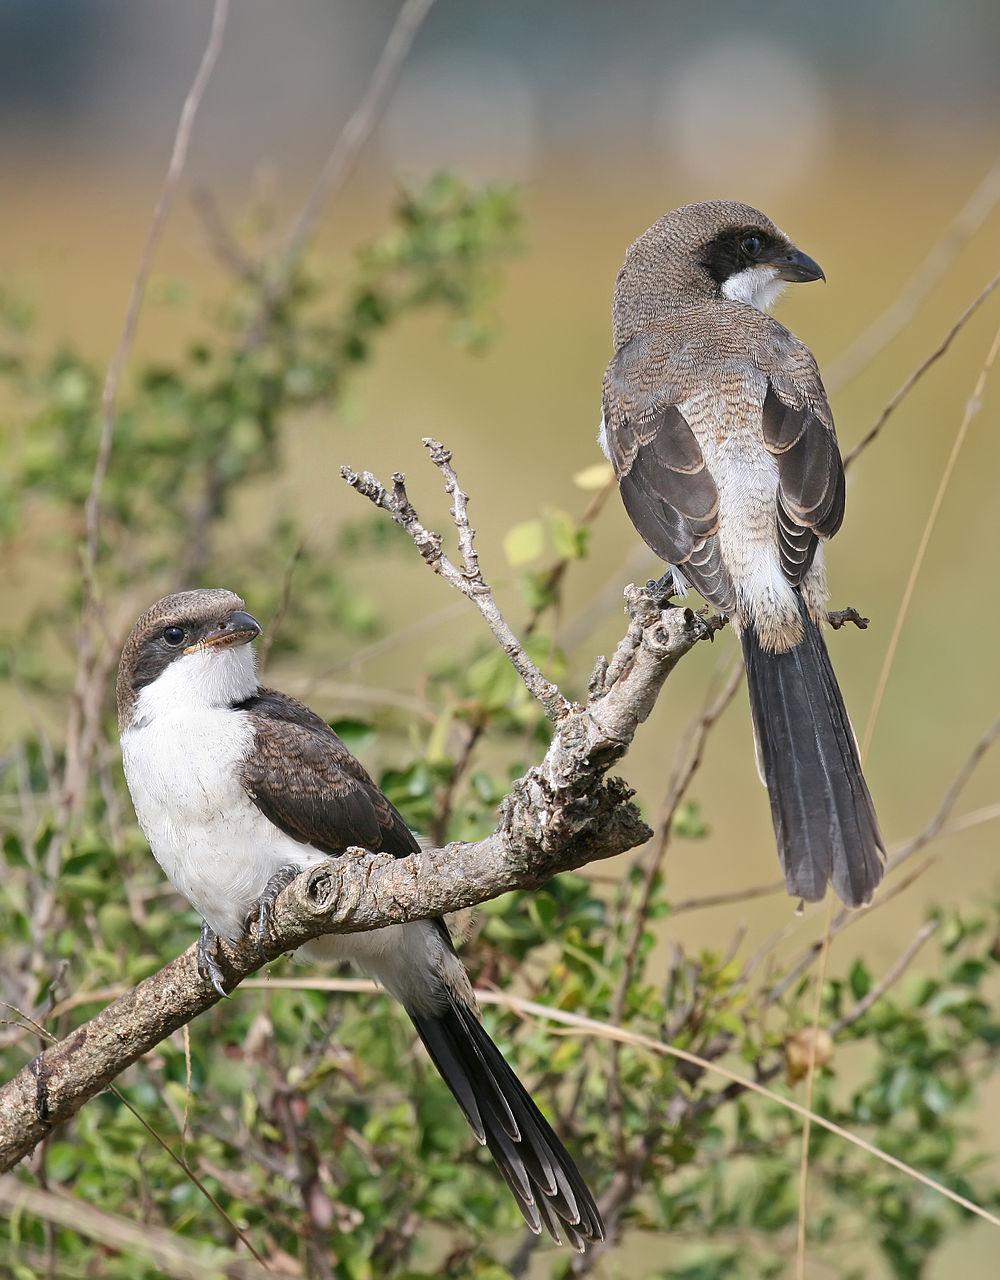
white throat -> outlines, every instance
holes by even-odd
[[[254,651],[248,643],[232,647],[206,649],[178,657],[166,667],[160,676],[139,692],[133,709],[131,727],[140,727],[164,716],[196,710],[226,708],[251,696],[258,688]]]
[[[778,276],[777,268],[769,265],[748,268],[729,277],[722,285],[721,292],[727,299],[748,304],[763,312],[769,311],[785,289],[787,283]]]

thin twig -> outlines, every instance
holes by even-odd
[[[276,267],[262,290],[260,311],[247,330],[243,346],[252,347],[259,342],[280,299],[286,294],[296,262],[315,231],[327,203],[347,180],[372,132],[384,113],[413,43],[435,0],[404,0],[362,98],[339,134],[305,202],[290,229]]]
[[[612,1022],[622,1021],[628,992],[634,979],[651,904],[662,864],[671,840],[673,823],[679,808],[701,764],[709,735],[735,694],[742,680],[743,663],[737,659],[722,690],[703,710],[686,734],[680,760],[671,779],[645,860],[643,879],[624,949],[621,971],[612,996],[610,1010]],[[620,1056],[617,1048],[613,1050],[609,1083],[609,1106],[615,1129],[620,1161],[626,1158],[623,1122],[624,1104],[620,1070]]]
[[[912,565],[880,672],[861,750],[862,760],[867,756],[896,654],[901,633],[907,617],[915,588],[932,534],[960,452],[967,436],[971,422],[981,409],[984,389],[1000,348],[1000,327],[998,327],[984,363],[981,368],[972,393],[967,402],[962,420],[940,478]]]
[[[121,336],[107,371],[101,398],[99,449],[85,506],[86,560],[92,573],[98,554],[101,496],[109,466],[114,436],[116,399],[123,371],[133,344],[153,260],[185,166],[194,124],[206,88],[220,53],[230,0],[215,0],[209,38],[194,80],[184,102],[178,124],[167,172],[154,211],[131,290]]]
[[[671,916],[704,909],[736,904],[762,897],[775,895],[787,891],[784,879],[729,892],[700,896],[681,900],[671,904]]]
[[[540,601],[532,610],[524,629],[527,636],[533,634],[541,618],[552,602],[552,598],[559,588],[573,560],[564,556],[555,561],[546,572],[540,587]],[[612,492],[617,488],[617,481],[613,476],[607,483],[594,493],[580,517],[578,524],[579,529],[589,528],[599,516]]]
[[[101,399],[98,450],[84,507],[85,536],[82,551],[82,598],[77,646],[77,661],[67,734],[62,806],[64,816],[74,816],[83,804],[84,777],[98,731],[104,682],[114,659],[99,651],[98,634],[103,626],[98,605],[97,565],[100,548],[101,501],[113,450],[117,394],[134,339],[152,265],[186,162],[195,119],[220,52],[230,0],[215,0],[209,37],[197,71],[182,107],[166,175],[157,201],[131,289],[122,332],[106,373]]]
[[[424,526],[409,499],[402,473],[394,472],[391,491],[369,472],[358,473],[345,466],[341,468],[341,475],[348,484],[388,514],[410,536],[426,564],[476,605],[499,644],[532,695],[542,706],[551,720],[560,720],[574,709],[555,684],[547,679],[528,655],[499,610],[491,589],[482,575],[474,543],[476,530],[469,523],[467,495],[461,490],[449,450],[430,437],[422,441],[445,480],[445,487],[452,499],[452,514],[462,557],[462,567],[458,568],[444,553],[441,537]]]
[[[826,378],[829,389],[834,392],[843,388],[893,340],[913,317],[933,288],[945,274],[961,250],[988,218],[1000,200],[1000,163],[994,163],[940,239],[933,247],[904,288],[890,304],[829,367]]]
[[[941,342],[907,378],[886,405],[873,425],[849,451],[844,457],[844,469],[849,469],[860,455],[872,444],[881,433],[889,419],[933,365],[945,355],[953,341],[980,307],[1000,284],[1000,272],[998,272],[973,300],[957,319]]]
[[[459,756],[455,761],[447,779],[438,792],[433,815],[428,831],[428,838],[437,845],[445,842],[458,786],[470,767],[476,747],[484,735],[488,722],[488,716],[480,710],[469,726]]]
[[[258,648],[258,663],[261,670],[265,669],[272,646],[290,605],[292,583],[296,569],[305,551],[305,540],[300,538],[288,560],[283,574],[281,591],[278,606],[268,624]]]
[[[940,919],[931,919],[920,928],[914,938],[893,964],[886,970],[882,977],[853,1008],[830,1025],[829,1034],[834,1037],[861,1019],[905,973],[921,949],[940,926]]]
[[[620,1020],[626,994],[633,980],[635,967],[657,879],[672,836],[673,822],[691,784],[703,761],[708,738],[715,725],[732,700],[742,683],[743,665],[738,659],[733,664],[727,680],[718,694],[705,708],[686,734],[680,762],[674,772],[656,824],[654,839],[645,858],[645,870],[638,903],[626,946],[623,967],[612,1004],[613,1020]]]
[[[247,253],[225,223],[212,192],[205,186],[197,186],[192,190],[191,201],[194,209],[201,222],[210,246],[215,255],[232,273],[235,277],[249,284],[254,284],[259,280],[262,270],[261,263]]]

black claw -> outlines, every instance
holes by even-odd
[[[707,639],[714,644],[714,639],[715,629],[703,614],[688,609],[686,612],[686,621],[695,629],[698,634],[699,639]]]
[[[197,966],[200,976],[211,984],[221,997],[228,998],[224,983],[224,976],[216,958],[218,951],[219,940],[217,935],[210,927],[207,922],[203,922],[197,946]]]
[[[657,607],[662,609],[667,606],[672,598],[679,594],[676,586],[672,569],[668,569],[658,580],[649,580],[645,587],[645,593]]]
[[[262,949],[273,938],[273,910],[277,897],[299,874],[299,868],[289,865],[278,870],[269,880],[258,900],[255,917],[251,917],[252,922],[251,933],[258,948]]]

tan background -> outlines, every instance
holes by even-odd
[[[496,308],[500,336],[483,358],[459,354],[434,317],[400,326],[356,379],[337,419],[315,414],[292,425],[285,473],[242,503],[236,527],[263,501],[315,512],[314,545],[328,545],[339,521],[361,511],[337,477],[339,463],[410,471],[412,491],[431,523],[444,524],[444,505],[418,443],[430,431],[452,446],[474,504],[483,562],[516,619],[523,615],[499,546],[505,529],[548,505],[578,513],[587,501],[571,477],[593,461],[613,278],[627,243],[666,207],[721,195],[758,203],[826,269],[829,285],[789,291],[778,315],[812,346],[824,369],[899,292],[1000,154],[1000,135],[987,70],[998,54],[994,6],[969,5],[882,7],[756,5],[752,24],[734,7],[722,22],[664,5],[441,5],[422,34],[396,104],[355,179],[326,221],[320,242],[333,264],[383,224],[395,172],[455,164],[474,177],[509,176],[523,185],[524,253],[506,269]],[[203,37],[208,7],[196,4],[78,4],[69,30],[33,31],[27,5],[10,5],[4,57],[12,63],[0,120],[0,273],[39,307],[41,332],[105,360],[115,341],[182,94]],[[1000,388],[994,379],[962,453],[923,571],[875,735],[868,773],[890,844],[922,828],[959,763],[1000,707],[997,512]],[[236,5],[218,76],[205,103],[189,178],[210,185],[234,222],[262,189],[284,210],[293,209],[362,84],[394,6],[340,4]],[[836,634],[830,644],[857,727],[863,730],[880,664],[934,489],[1000,313],[992,298],[850,476],[847,524],[828,555],[834,602],[872,615],[871,630]],[[766,802],[756,778],[743,695],[725,717],[693,790],[713,829],[704,843],[675,845],[667,867],[674,899],[769,881],[777,872]],[[842,440],[849,447],[1000,263],[1000,213],[991,214],[898,338],[832,402]],[[479,624],[409,557],[389,562],[383,582],[393,627],[441,610],[436,625],[317,687],[312,700],[326,713],[349,707],[342,684],[411,694],[426,667]],[[863,948],[876,973],[893,960],[932,902],[969,904],[997,890],[996,826],[942,840],[939,863],[911,891],[837,942],[832,968]],[[640,736],[624,770],[649,809],[658,804],[682,729],[734,647],[726,633],[687,661]],[[146,306],[139,352],[175,351],[225,282],[186,203],[172,220],[156,268],[157,282],[179,276],[193,287],[190,307]],[[599,589],[656,571],[632,554],[637,539],[615,498],[595,525],[592,558],[571,573],[564,621],[571,631]],[[780,895],[743,906],[683,916],[664,930],[688,943],[722,946],[745,920],[747,953],[792,917],[792,904]],[[980,1223],[930,1274],[989,1274],[989,1228]],[[580,679],[621,632],[621,611],[612,603],[571,656]],[[317,637],[307,656],[279,675],[289,683],[310,679],[346,656]],[[997,799],[1000,755],[983,764],[957,811]],[[0,565],[0,588],[8,600],[45,589],[43,579]],[[796,925],[793,946],[819,933],[823,914],[814,908]],[[997,1138],[1000,1091],[994,1088],[980,1119]]]

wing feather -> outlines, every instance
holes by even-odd
[[[420,849],[403,818],[328,724],[295,699],[264,688],[238,707],[249,714],[255,733],[254,749],[244,763],[243,783],[249,797],[273,824],[292,838],[334,857],[355,846],[374,852],[385,851],[402,858]]]
[[[659,384],[655,395],[636,397],[632,378],[637,360],[644,354],[628,345],[611,361],[605,378],[604,415],[607,442],[627,513],[648,546],[667,563],[677,566],[706,599],[723,610],[731,607],[732,585],[722,561],[718,538],[719,494],[694,433],[675,402],[681,395],[681,387],[667,378]]]
[[[821,406],[807,403],[791,405],[781,398],[772,383],[768,388],[761,413],[764,445],[776,459],[778,467],[777,528],[781,565],[786,577],[795,585],[800,584],[812,564],[819,538],[832,537],[838,530],[844,517],[845,497],[844,470],[836,438],[824,399]]]

